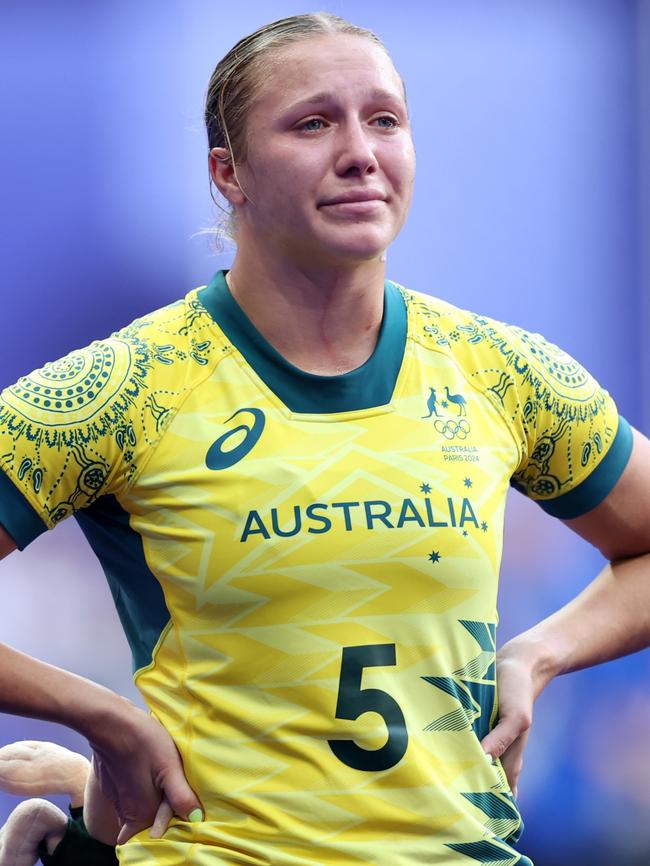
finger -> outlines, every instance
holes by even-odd
[[[502,718],[495,727],[481,742],[484,751],[494,758],[500,758],[513,743],[523,734],[528,731],[530,724],[528,720],[518,716],[508,717]]]
[[[130,822],[128,822],[123,824],[118,835],[116,844],[119,846],[124,844],[135,835],[143,829],[145,828],[137,824]]]
[[[125,821],[122,825],[116,841],[116,845],[123,845],[134,836],[150,827],[150,821]]]
[[[516,797],[519,779],[523,766],[523,756],[528,738],[529,732],[526,731],[507,749],[501,759],[501,763],[509,784],[514,796]]]
[[[172,808],[166,798],[163,798],[159,806],[152,826],[149,834],[151,838],[161,838],[164,834],[174,813]]]
[[[182,772],[182,770],[166,778],[162,787],[164,797],[170,805],[173,813],[190,822],[203,821],[204,815],[201,804],[196,795],[189,786]]]

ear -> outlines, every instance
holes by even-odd
[[[242,204],[247,200],[238,182],[234,164],[229,149],[221,147],[213,147],[209,153],[209,168],[211,177],[218,190],[230,204],[234,206]]]

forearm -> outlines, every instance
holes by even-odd
[[[92,742],[110,735],[110,731],[118,720],[127,718],[136,708],[129,701],[106,688],[82,677],[40,661],[0,643],[0,711],[13,714],[59,723],[76,730]]]
[[[608,564],[597,577],[583,592],[564,607],[505,645],[500,652],[502,663],[515,660],[530,667],[537,695],[556,676],[604,662],[642,649],[650,645],[650,553]]]
[[[121,827],[117,844],[122,844],[137,832],[153,825],[160,836],[173,812],[186,820],[203,820],[201,804],[185,778],[181,758],[169,734],[155,718],[126,699],[86,679],[36,660],[0,643],[0,711],[53,721],[73,728],[88,739],[93,750],[93,770],[97,783],[90,805],[92,826],[111,844],[115,834],[112,813],[113,807]]]

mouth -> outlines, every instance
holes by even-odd
[[[354,200],[322,205],[320,209],[322,213],[334,218],[352,220],[362,220],[375,219],[379,217],[384,207],[385,202],[380,199],[372,199],[370,200]]]
[[[350,191],[334,197],[325,200],[319,204],[319,207],[329,207],[351,205],[355,206],[369,204],[376,204],[385,202],[386,198],[384,194],[377,190],[358,190],[356,191]]]
[[[320,211],[335,219],[350,220],[373,220],[379,218],[387,205],[387,199],[380,191],[372,190],[360,190],[358,191],[350,191],[323,201],[318,207]]]

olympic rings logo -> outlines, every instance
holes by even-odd
[[[437,432],[444,436],[448,441],[456,438],[462,441],[466,438],[470,431],[470,425],[468,421],[464,419],[457,421],[450,419],[444,421],[439,419],[434,422],[434,426]]]

